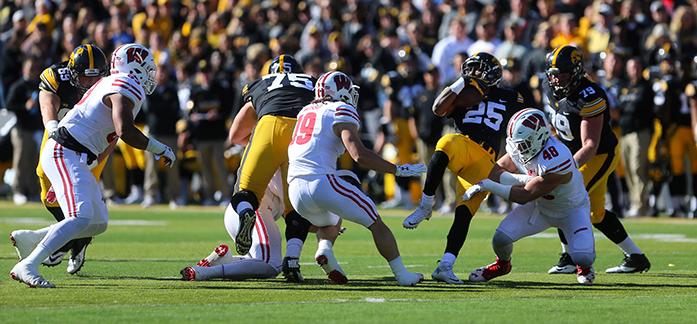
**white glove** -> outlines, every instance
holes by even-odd
[[[400,177],[411,177],[418,176],[422,173],[426,173],[427,169],[426,165],[421,163],[417,164],[410,164],[396,165],[396,169],[395,176]]]
[[[483,189],[479,183],[477,184],[476,184],[467,189],[462,198],[465,201],[467,201],[471,199],[478,193],[482,191],[483,191]]]
[[[57,130],[59,121],[55,120],[49,120],[49,121],[45,123],[44,127],[45,127],[47,133],[50,135]]]
[[[146,150],[154,154],[155,159],[158,160],[162,157],[165,159],[165,165],[171,167],[174,161],[176,161],[176,156],[173,150],[168,146],[160,142],[153,138],[149,138],[149,141]]]
[[[97,167],[99,163],[98,159],[93,159],[91,163],[87,164],[88,168],[91,170],[92,170],[96,167]]]

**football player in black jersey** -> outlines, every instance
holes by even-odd
[[[231,200],[232,206],[240,217],[240,229],[235,240],[237,252],[241,255],[246,255],[251,246],[252,234],[256,218],[255,212],[273,175],[279,167],[282,172],[286,209],[284,213],[286,225],[286,256],[283,261],[283,273],[288,281],[297,282],[302,281],[298,261],[301,249],[311,224],[294,211],[287,196],[288,147],[292,138],[297,116],[300,110],[314,99],[314,80],[308,75],[304,74],[300,65],[292,56],[283,54],[275,58],[269,67],[268,74],[250,84],[244,86],[242,93],[244,104],[235,120],[235,124],[231,129],[238,130],[229,134],[230,143],[245,145],[248,141],[238,172],[238,182]]]
[[[447,238],[447,243],[444,254],[432,275],[434,280],[455,284],[464,283],[453,273],[452,268],[458,254],[465,242],[471,220],[487,194],[479,193],[470,200],[465,201],[461,198],[468,188],[489,176],[498,154],[501,140],[505,135],[505,129],[509,119],[517,111],[526,107],[523,98],[517,91],[496,87],[502,77],[502,67],[495,57],[487,53],[479,53],[465,60],[461,69],[461,77],[451,85],[445,88],[435,101],[433,111],[436,115],[453,119],[458,133],[445,135],[440,138],[429,164],[421,201],[419,207],[403,221],[403,227],[410,229],[416,228],[420,222],[431,217],[435,192],[443,178],[446,168],[458,176],[455,216]]]
[[[618,163],[618,141],[611,128],[607,96],[602,88],[590,80],[585,74],[583,56],[581,50],[574,46],[566,45],[555,49],[547,55],[546,71],[549,87],[545,94],[551,107],[552,123],[557,135],[569,148],[574,155],[574,159],[584,177],[584,181],[591,201],[591,221],[596,228],[621,248],[625,255],[625,259],[619,266],[607,269],[607,273],[626,273],[647,271],[650,267],[649,261],[629,236],[616,215],[605,208],[605,196],[608,178]],[[563,249],[559,263],[547,272],[552,273],[576,273],[576,267],[566,251],[566,241],[561,231],[559,231]]]
[[[106,57],[100,48],[91,44],[84,44],[75,48],[67,61],[55,64],[45,69],[40,75],[39,96],[40,108],[45,129],[41,146],[41,152],[50,134],[57,129],[58,122],[81,98],[84,93],[94,84],[109,73]],[[47,258],[42,264],[49,266],[54,266],[62,262],[63,257],[67,251],[71,250],[71,256],[68,263],[67,272],[74,275],[82,268],[85,258],[86,247],[91,242],[91,238],[84,238],[71,241]],[[53,192],[50,182],[39,162],[36,170],[40,181],[42,202],[57,221],[63,220],[64,216]],[[92,169],[92,173],[98,181],[106,163],[106,157],[110,150],[101,155],[96,165]],[[32,231],[16,231],[11,234],[12,239],[18,235],[32,235]]]

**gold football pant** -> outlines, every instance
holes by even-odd
[[[693,175],[697,173],[697,148],[691,127],[685,126],[678,126],[674,133],[670,135],[668,143],[671,163],[671,171],[674,176],[683,176],[686,172],[687,167],[684,162],[685,155],[689,158],[690,162],[689,169]]]
[[[607,191],[607,184],[609,176],[615,169],[619,160],[619,148],[615,147],[613,153],[599,154],[595,156],[578,169],[583,174],[585,187],[589,195],[591,207],[591,223],[596,224],[601,223],[605,215],[605,195]]]
[[[257,124],[243,155],[238,174],[238,187],[236,191],[247,190],[254,193],[258,202],[261,202],[269,182],[278,168],[281,168],[285,201],[286,213],[293,209],[288,198],[287,174],[288,170],[288,147],[291,141],[296,122],[296,118],[266,115],[261,118]]]
[[[40,182],[41,190],[41,199],[43,203],[46,207],[60,207],[57,201],[48,202],[46,198],[48,191],[51,186],[51,182],[46,175],[40,163],[37,165],[36,172]],[[104,158],[96,167],[91,170],[91,172],[94,176],[97,182],[99,182],[103,170],[107,162],[108,158]],[[43,152],[44,145],[48,139],[48,132],[44,131],[40,152]],[[41,156],[38,160],[41,161]]]
[[[447,134],[440,138],[436,146],[435,150],[444,152],[449,158],[448,169],[459,177],[456,189],[456,207],[463,205],[467,207],[473,216],[484,199],[487,193],[482,192],[478,193],[471,199],[463,202],[462,197],[468,188],[482,180],[488,177],[494,165],[495,152],[492,150],[487,151],[482,146],[471,140],[468,136],[460,134]]]

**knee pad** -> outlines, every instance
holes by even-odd
[[[304,242],[307,236],[309,229],[312,224],[307,220],[303,218],[294,210],[285,215],[286,230],[285,228],[286,240],[294,238],[298,238]]]
[[[254,210],[258,209],[259,208],[259,204],[258,199],[254,193],[252,191],[248,190],[242,190],[232,195],[231,200],[232,207],[236,209],[239,203],[243,201],[245,201],[251,204]]]
[[[592,266],[595,259],[595,253],[591,252],[569,252],[569,254],[576,265],[578,265],[582,267],[587,267]]]
[[[492,245],[495,246],[504,246],[512,244],[514,241],[508,235],[503,232],[497,229],[492,239]]]

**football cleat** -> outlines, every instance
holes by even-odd
[[[346,284],[348,280],[343,270],[342,270],[331,249],[325,249],[321,251],[317,251],[317,254],[315,255],[315,259],[317,263],[323,270],[327,276],[330,282],[336,284]]]
[[[187,281],[195,281],[196,279],[196,272],[193,267],[186,267],[180,271],[180,273],[182,276],[182,280]]]
[[[12,244],[15,248],[18,255],[20,261],[28,256],[32,252],[43,237],[38,235],[34,234],[34,231],[26,230],[18,230],[12,232],[9,237]]]
[[[21,262],[15,265],[10,272],[11,278],[15,280],[25,284],[32,288],[55,288],[55,285],[54,285],[45,279],[37,272],[30,269],[29,266]]]
[[[595,278],[595,273],[593,267],[583,267],[577,266],[577,282],[583,285],[589,285],[587,286],[593,285]]]
[[[403,222],[403,227],[407,229],[415,229],[423,220],[427,220],[431,218],[432,212],[431,208],[426,209],[419,205],[409,216],[407,216]]]
[[[71,256],[68,261],[67,271],[70,275],[75,274],[80,271],[84,264],[85,260],[85,255],[88,244],[84,244],[78,253],[71,255]]]
[[[301,283],[304,279],[300,271],[299,259],[292,257],[284,257],[282,264],[282,272],[287,282]]]
[[[246,255],[249,251],[251,247],[252,241],[252,231],[254,227],[256,219],[256,215],[254,210],[250,209],[244,209],[239,215],[240,224],[239,226],[239,230],[235,238],[236,250],[239,255]]]
[[[576,273],[576,266],[569,254],[564,252],[561,255],[559,260],[557,264],[548,270],[548,274],[571,274]]]
[[[458,276],[454,274],[453,269],[453,264],[441,262],[439,264],[432,274],[432,278],[433,280],[450,284],[465,284]]]
[[[57,251],[47,257],[41,264],[48,267],[52,267],[57,265],[61,263],[63,259],[67,252],[59,251]]]
[[[230,252],[229,254],[229,246],[226,244],[221,244],[215,248],[213,252],[208,256],[197,263],[196,265],[202,267],[207,267],[225,264],[230,263],[235,259]]]
[[[510,273],[512,267],[510,261],[502,261],[497,258],[496,262],[495,262],[484,267],[481,267],[471,272],[469,277],[469,281],[478,282],[486,282],[494,278],[505,275]]]
[[[650,262],[644,254],[631,254],[625,256],[624,260],[618,266],[606,269],[605,272],[608,273],[641,273],[649,271],[651,264]]]
[[[416,273],[406,272],[400,275],[396,275],[395,277],[399,286],[414,286],[423,280],[423,274],[420,273]]]

